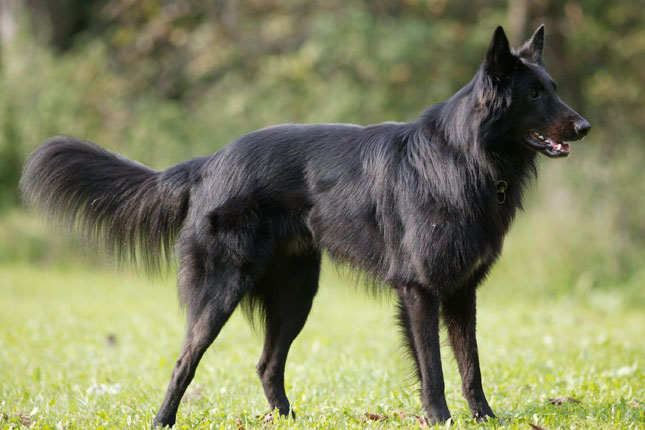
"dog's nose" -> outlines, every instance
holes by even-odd
[[[589,122],[583,119],[580,119],[582,120],[576,122],[574,127],[577,134],[581,136],[585,136],[588,132],[590,130],[591,126]]]

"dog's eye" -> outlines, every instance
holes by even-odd
[[[530,91],[528,95],[530,97],[528,98],[534,99],[538,98],[540,95],[539,91],[536,89],[534,89]]]

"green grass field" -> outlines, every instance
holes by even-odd
[[[161,400],[183,337],[183,314],[177,303],[173,279],[149,280],[129,272],[120,272],[86,262],[36,266],[23,263],[3,264],[0,288],[0,429],[147,429]],[[447,400],[455,421],[452,429],[475,428],[531,429],[530,423],[546,429],[645,429],[645,344],[642,307],[623,288],[554,294],[554,290],[523,287],[520,275],[511,275],[504,259],[489,281],[480,289],[478,335],[485,388],[493,410],[506,420],[475,425],[460,394],[458,372],[447,345],[443,345]],[[395,324],[393,299],[370,297],[341,279],[330,265],[324,272],[321,289],[305,329],[293,345],[287,368],[287,390],[298,417],[295,421],[262,416],[269,411],[254,367],[261,350],[261,337],[251,329],[240,312],[236,313],[203,359],[179,411],[176,429],[262,429],[283,428],[310,429],[421,428],[416,415],[423,415],[416,385]],[[578,399],[554,406],[548,399],[560,397]]]

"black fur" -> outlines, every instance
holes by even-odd
[[[439,350],[439,318],[442,314],[462,377],[463,394],[478,421],[494,416],[482,389],[475,334],[475,290],[499,255],[506,232],[521,203],[522,192],[534,173],[537,153],[558,157],[567,155],[569,146],[560,141],[581,139],[590,125],[557,97],[554,84],[542,66],[543,27],[516,53],[511,52],[502,28],[497,28],[484,62],[472,81],[450,99],[429,108],[413,123],[386,123],[364,127],[343,124],[281,125],[249,133],[209,157],[194,159],[159,173],[86,142],[57,137],[44,143],[27,161],[20,184],[26,200],[57,217],[67,220],[93,240],[102,239],[117,256],[138,257],[154,269],[178,233],[179,291],[188,313],[186,338],[163,403],[153,423],[173,426],[181,397],[191,381],[200,358],[243,298],[250,308],[260,308],[266,332],[264,351],[257,368],[270,406],[285,415],[291,410],[283,385],[285,363],[290,344],[304,325],[317,289],[322,249],[338,261],[348,262],[395,289],[399,297],[400,320],[421,381],[421,400],[431,422],[449,420]]]

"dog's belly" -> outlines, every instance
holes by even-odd
[[[343,207],[344,203],[338,202],[339,206],[335,207],[328,205],[312,208],[307,218],[307,224],[318,246],[328,251],[331,257],[336,260],[349,263],[374,275],[382,278],[383,267],[385,263],[385,254],[386,244],[373,216],[373,212],[368,206],[355,205]]]

